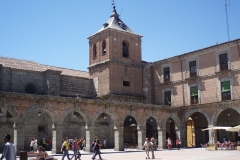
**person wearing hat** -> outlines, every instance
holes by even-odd
[[[11,136],[8,134],[6,134],[3,139],[3,140],[5,143],[2,155],[0,159],[1,160],[3,160],[4,157],[6,160],[16,160],[16,153],[14,144],[10,142]]]

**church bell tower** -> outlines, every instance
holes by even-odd
[[[97,95],[99,98],[115,100],[133,102],[143,102],[144,98],[143,94],[142,71],[141,40],[142,36],[137,34],[133,31],[122,21],[117,13],[115,6],[113,6],[113,10],[109,20],[103,24],[102,28],[96,33],[89,37],[89,73],[94,82],[94,84]]]

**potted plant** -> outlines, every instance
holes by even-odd
[[[207,147],[208,151],[212,151],[217,150],[217,146],[214,144],[208,144],[208,145]]]

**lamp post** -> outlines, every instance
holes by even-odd
[[[3,114],[0,107],[0,116],[1,118]]]
[[[41,117],[41,111],[39,111],[38,114],[39,117]]]

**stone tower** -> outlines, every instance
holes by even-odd
[[[115,6],[113,6],[113,11],[108,22],[103,24],[102,28],[96,33],[89,37],[89,71],[90,75],[93,79],[97,95],[99,98],[115,100],[131,102],[142,102],[144,99],[143,95],[142,70],[141,42],[142,36],[135,33],[122,21],[117,13]]]

